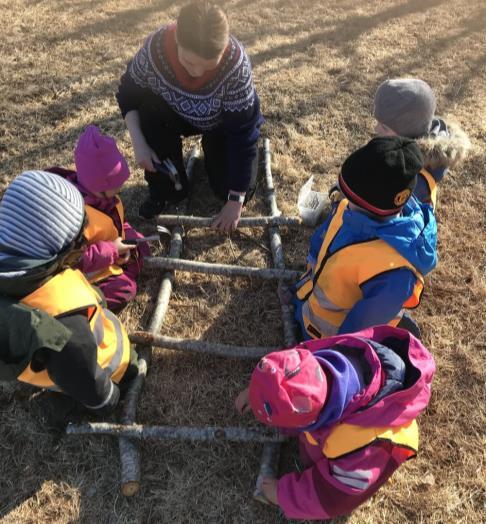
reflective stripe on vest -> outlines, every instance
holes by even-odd
[[[428,186],[430,197],[430,199],[434,212],[437,206],[437,183],[433,176],[424,168],[420,171],[420,175],[422,175],[426,182]]]
[[[410,456],[415,456],[418,450],[419,440],[418,427],[417,422],[414,420],[407,424],[399,427],[363,427],[345,423],[336,425],[323,444],[322,451],[323,455],[330,459],[335,459],[362,448],[376,441],[388,441],[398,446],[411,450]],[[306,438],[309,444],[317,446],[319,444],[310,432],[304,432]]]
[[[411,295],[404,305],[405,309],[415,307],[419,304],[423,286],[423,276],[403,256],[381,239],[374,239],[345,246],[330,254],[329,247],[342,225],[344,212],[349,202],[344,198],[340,203],[325,235],[311,278],[306,280],[307,273],[298,285],[297,296],[303,303],[302,312],[305,327],[309,335],[314,338],[331,336],[337,333],[339,328],[354,304],[362,298],[361,285],[380,274],[400,268],[408,268],[417,276],[417,282]],[[390,321],[390,325],[397,325],[399,316]]]
[[[89,324],[98,348],[97,353],[97,362],[100,367],[108,370],[114,382],[119,382],[127,369],[130,357],[130,344],[124,328],[120,322],[112,313],[101,306],[101,299],[97,292],[88,282],[79,270],[66,269],[46,282],[45,284],[29,295],[23,298],[21,302],[32,307],[45,311],[54,317],[79,311],[87,311]],[[19,376],[17,380],[41,387],[52,388],[54,384],[45,370],[35,373],[29,365]]]
[[[124,219],[124,211],[122,201],[117,197],[116,210],[120,219],[122,231],[119,232],[113,220],[106,214],[89,205],[85,205],[85,209],[88,220],[88,223],[84,231],[84,235],[89,245],[99,241],[114,241],[117,237],[125,238],[123,227]],[[87,274],[88,280],[92,283],[101,281],[113,275],[119,275],[123,273],[123,269],[114,264],[102,270]]]

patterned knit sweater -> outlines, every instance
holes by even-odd
[[[129,111],[138,109],[143,103],[167,104],[175,113],[194,127],[196,133],[201,132],[221,131],[225,138],[230,190],[246,191],[250,180],[251,163],[256,153],[255,145],[259,136],[259,128],[263,120],[260,111],[259,100],[254,87],[250,62],[243,46],[232,36],[219,64],[214,70],[206,72],[202,77],[192,78],[178,61],[175,37],[176,25],[162,27],[148,37],[143,46],[129,63],[126,71],[121,80],[117,95],[117,99],[123,118]]]

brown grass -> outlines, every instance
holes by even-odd
[[[448,522],[484,522],[485,467],[484,352],[486,345],[486,251],[484,202],[485,178],[486,95],[485,90],[486,9],[482,1],[419,0],[353,1],[270,0],[263,2],[232,0],[226,3],[234,34],[245,44],[254,64],[255,79],[267,121],[264,132],[272,138],[273,168],[281,209],[294,215],[298,189],[311,173],[317,176],[317,186],[324,190],[332,183],[345,156],[372,135],[371,100],[377,84],[388,76],[418,76],[430,82],[439,98],[439,112],[453,114],[475,143],[475,155],[461,169],[449,175],[441,187],[439,212],[440,264],[430,279],[423,304],[416,314],[438,366],[431,406],[421,420],[421,452],[419,458],[403,467],[383,489],[348,520],[355,523]],[[260,453],[260,446],[230,444],[144,443],[143,448],[143,478],[141,494],[128,501],[119,494],[119,462],[116,441],[100,438],[58,438],[46,432],[30,413],[30,388],[7,384],[0,389],[2,412],[0,435],[0,514],[5,522],[281,522],[277,512],[252,501],[251,496]],[[143,38],[158,25],[173,19],[179,7],[166,0],[139,2],[128,0],[43,1],[13,0],[0,2],[3,32],[0,41],[0,172],[3,187],[21,170],[57,164],[71,166],[74,142],[83,127],[92,122],[118,137],[135,173],[123,194],[131,220],[147,232],[150,226],[137,223],[134,211],[144,192],[141,171],[134,168],[129,142],[113,96],[119,76]],[[278,345],[282,343],[280,314],[272,284],[180,274],[163,333],[245,344]],[[176,424],[237,423],[231,400],[250,375],[251,364],[157,351],[141,404],[139,419],[146,423]],[[212,233],[191,231],[186,238],[185,257],[266,266],[270,257],[254,241],[234,235],[231,240]],[[122,315],[130,329],[145,325],[152,310],[158,276],[147,272],[139,298]],[[287,231],[283,235],[288,266],[302,267],[310,232]],[[218,208],[205,189],[197,191],[195,211],[207,215]],[[260,195],[247,212],[258,213],[265,209]],[[256,231],[254,239],[266,244],[266,231]],[[284,468],[295,467],[288,450]]]

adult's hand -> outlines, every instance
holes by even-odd
[[[156,154],[144,140],[139,142],[134,142],[133,145],[135,158],[138,165],[144,169],[151,172],[155,172],[156,170],[153,164],[155,162],[160,164],[160,160]]]
[[[235,230],[241,217],[242,205],[240,202],[232,201],[228,200],[220,212],[213,222],[211,228],[220,230],[228,233]]]
[[[156,154],[147,143],[142,131],[140,122],[140,118],[138,110],[130,110],[125,117],[125,122],[131,139],[136,161],[139,166],[148,171],[155,172],[153,161],[160,163],[160,161]]]

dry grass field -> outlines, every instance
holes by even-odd
[[[486,75],[486,4],[480,0],[270,0],[264,1],[232,0],[225,3],[233,32],[245,45],[254,65],[254,75],[266,121],[263,133],[271,138],[274,174],[279,204],[284,213],[295,214],[298,189],[311,173],[323,191],[333,182],[346,155],[373,135],[372,98],[376,86],[386,77],[417,76],[431,83],[439,99],[439,114],[454,115],[468,133],[475,147],[470,159],[458,170],[449,174],[441,186],[438,213],[440,259],[416,316],[438,365],[431,404],[421,419],[421,449],[419,457],[402,468],[378,494],[349,518],[349,523],[477,523],[485,521],[485,473],[486,226],[485,201]],[[0,386],[0,517],[4,523],[159,523],[178,522],[273,523],[284,521],[277,511],[251,500],[262,446],[241,444],[144,443],[141,493],[129,500],[119,493],[119,459],[117,442],[108,438],[78,438],[48,433],[31,413],[33,390],[21,385]],[[74,143],[84,127],[92,122],[118,138],[134,173],[122,194],[130,220],[146,233],[154,227],[138,220],[135,212],[144,192],[142,172],[135,167],[129,141],[114,98],[118,79],[145,36],[159,25],[175,19],[180,3],[166,0],[0,0],[0,173],[2,190],[21,170],[58,165],[71,166]],[[234,343],[280,346],[284,340],[274,284],[179,274],[163,331],[168,335]],[[140,407],[138,420],[150,424],[238,424],[231,400],[248,379],[253,363],[199,357],[157,350]],[[264,266],[271,263],[264,229],[249,237],[236,233],[231,238],[195,229],[187,233],[184,256],[201,260]],[[151,314],[159,276],[146,271],[139,298],[122,313],[130,329],[145,326]],[[302,268],[311,231],[283,230],[287,267]],[[202,182],[196,191],[193,209],[196,214],[211,215],[219,208]],[[246,214],[258,214],[266,209],[260,192]],[[295,467],[290,450],[286,450],[282,469]]]

